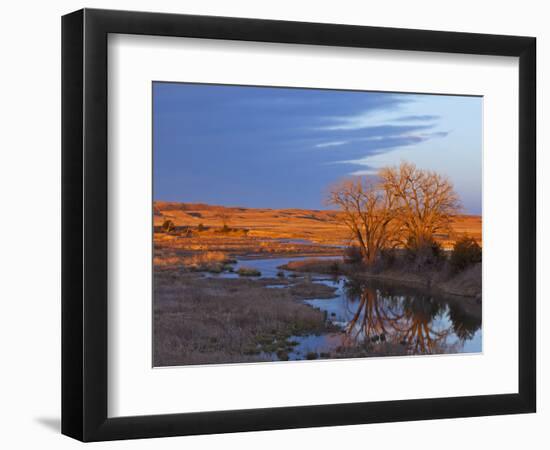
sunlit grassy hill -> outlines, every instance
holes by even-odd
[[[274,209],[231,207],[218,206],[199,203],[189,203],[167,202],[154,202],[154,225],[158,227],[167,219],[171,220],[177,227],[187,227],[195,228],[202,224],[206,233],[218,230],[225,224],[236,231],[241,230],[248,230],[247,235],[251,237],[260,237],[286,239],[306,239],[314,242],[328,244],[346,244],[349,240],[349,232],[338,220],[339,213],[334,210]],[[481,216],[459,215],[453,221],[453,234],[448,236],[436,236],[446,247],[451,246],[455,239],[463,234],[467,234],[473,237],[481,243],[481,235],[482,221]]]

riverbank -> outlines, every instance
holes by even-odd
[[[341,258],[329,259],[311,258],[298,261],[291,261],[282,267],[283,269],[306,273],[341,274],[355,279],[372,280],[377,280],[389,283],[398,283],[403,285],[449,295],[471,297],[481,301],[482,273],[481,263],[473,265],[462,272],[454,274],[444,267],[439,270],[424,270],[420,272],[416,272],[409,268],[393,268],[376,271],[370,271],[360,265],[343,263]]]

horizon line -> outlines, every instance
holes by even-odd
[[[202,205],[210,207],[224,208],[229,209],[258,209],[269,210],[273,211],[290,210],[310,211],[329,212],[339,212],[339,209],[325,209],[311,208],[289,207],[276,208],[270,207],[253,207],[233,205],[229,206],[229,205],[214,204],[203,202],[186,201],[172,200],[158,200],[153,199],[153,205],[158,202],[165,203],[172,203],[190,205]],[[471,216],[482,217],[481,213],[464,212],[455,214],[452,216]]]

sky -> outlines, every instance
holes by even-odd
[[[342,178],[375,174],[380,167],[397,165],[402,161],[412,162],[420,168],[438,171],[450,179],[461,199],[464,213],[481,215],[482,153],[482,97],[333,90],[259,87],[153,82],[153,195],[155,200],[207,203],[228,206],[275,208],[328,209],[325,200],[330,186]]]

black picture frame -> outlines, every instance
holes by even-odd
[[[536,75],[536,38],[530,37],[478,34],[235,18],[84,9],[62,17],[62,433],[83,441],[91,441],[341,425],[536,412]],[[273,408],[108,418],[107,413],[107,316],[107,193],[107,37],[109,33],[168,36],[350,47],[511,56],[519,57],[519,293],[519,393],[492,395]]]

